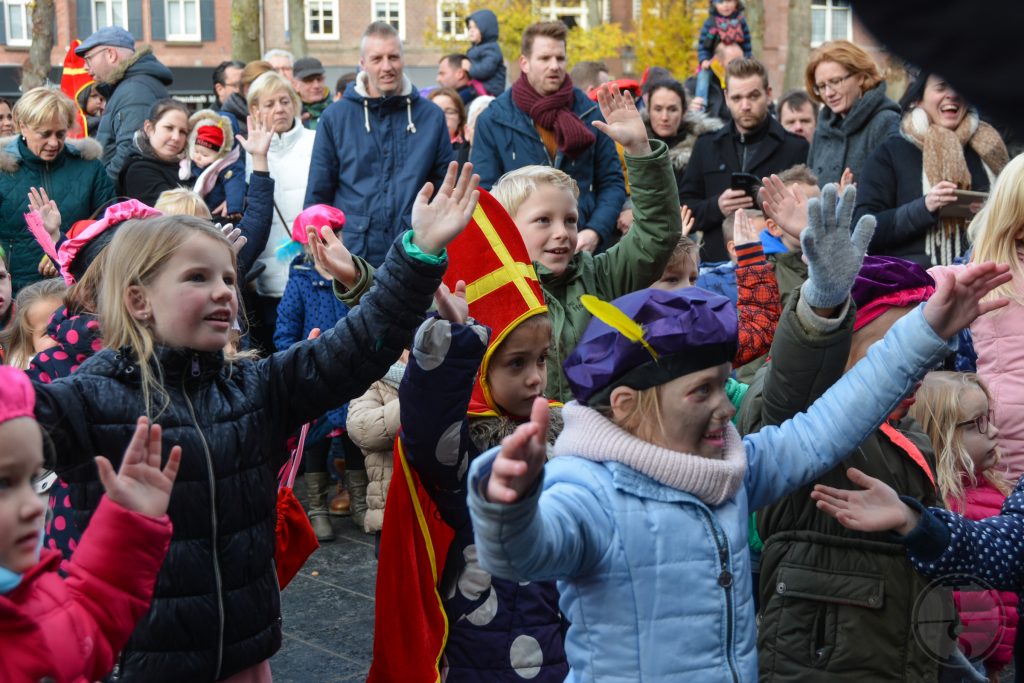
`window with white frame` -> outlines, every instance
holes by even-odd
[[[127,28],[128,17],[127,6],[127,0],[91,0],[92,4],[93,28],[94,31],[107,26],[118,26]]]
[[[202,40],[199,0],[165,0],[166,36],[167,41],[198,41]]]
[[[849,0],[812,0],[812,17],[811,46],[815,47],[825,42],[833,40],[852,40],[852,12]]]
[[[338,11],[337,0],[306,0],[306,38],[314,40],[338,39]]]
[[[392,25],[398,32],[401,40],[405,40],[405,13],[404,0],[374,0],[372,7],[372,21],[383,21]]]
[[[554,21],[559,20],[566,24],[570,29],[577,26],[583,29],[589,28],[589,13],[587,0],[543,0],[540,4],[540,12],[544,21]]]
[[[468,11],[468,0],[441,0],[437,6],[437,15],[438,37],[456,40],[467,40],[466,18]]]
[[[32,39],[31,8],[31,0],[6,0],[5,4],[6,43],[10,46],[30,46]]]

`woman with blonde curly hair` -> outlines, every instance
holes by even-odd
[[[812,100],[822,105],[807,162],[822,184],[847,180],[856,179],[871,151],[893,133],[899,120],[899,106],[886,96],[886,85],[877,66],[869,54],[849,41],[840,40],[824,43],[812,54],[805,71],[806,89]]]

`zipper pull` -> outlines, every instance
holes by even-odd
[[[199,377],[200,373],[200,365],[198,355],[193,354],[192,358],[192,362],[191,373],[192,377]]]

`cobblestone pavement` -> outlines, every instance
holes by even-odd
[[[282,593],[283,637],[282,649],[271,659],[274,683],[327,683],[364,681],[369,669],[372,650],[376,561],[374,555],[374,537],[357,530],[347,518],[332,518],[337,537],[336,541],[323,543]]]

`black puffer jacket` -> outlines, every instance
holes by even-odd
[[[280,598],[274,569],[276,473],[284,458],[286,437],[302,424],[362,394],[399,356],[426,312],[445,267],[416,261],[396,245],[360,306],[316,340],[301,342],[266,359],[225,364],[221,353],[198,353],[185,349],[159,348],[152,363],[159,364],[171,403],[155,418],[164,428],[164,450],[180,443],[184,456],[168,509],[175,529],[170,549],[158,578],[152,608],[141,620],[122,656],[119,681],[211,681],[227,677],[272,656],[281,642]],[[97,454],[107,455],[117,467],[140,414],[144,413],[139,370],[131,353],[106,349],[82,364],[77,373],[48,385],[37,385],[37,418],[54,440],[59,474],[72,485],[71,502],[82,522],[97,508],[102,492],[92,458]]]

